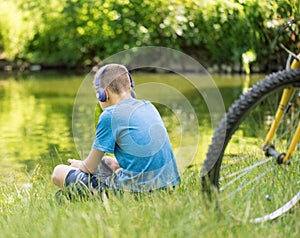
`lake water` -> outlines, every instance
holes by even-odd
[[[0,74],[0,165],[1,169],[0,176],[0,182],[30,183],[37,176],[42,174],[50,179],[51,173],[55,165],[66,162],[69,157],[80,159],[84,158],[88,152],[93,140],[94,122],[97,117],[97,101],[92,90],[89,96],[85,98],[85,87],[91,86],[87,80],[86,75],[82,74],[78,75],[74,74],[49,72],[34,72],[21,74]],[[147,74],[138,72],[133,74],[133,78],[136,84],[136,92],[138,97],[153,101],[163,118],[169,134],[181,173],[190,165],[199,168],[204,157],[212,133],[223,112],[238,96],[246,88],[248,83],[244,75],[231,76],[227,75],[213,75],[209,79],[203,75],[191,75],[191,81],[176,74]],[[251,81],[255,81],[262,76],[252,76]]]

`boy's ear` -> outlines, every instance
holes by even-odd
[[[110,92],[107,88],[103,89],[105,90],[106,96],[106,101],[109,100]]]

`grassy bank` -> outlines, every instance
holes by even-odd
[[[0,184],[0,195],[0,237],[122,237],[242,237],[299,237],[300,232],[299,209],[275,221],[261,224],[253,224],[237,221],[232,218],[221,213],[215,209],[207,207],[201,193],[199,173],[189,171],[184,175],[181,186],[171,194],[159,193],[135,199],[130,193],[120,197],[111,196],[107,204],[97,200],[92,200],[85,202],[75,202],[59,205],[54,198],[56,188],[49,183],[49,179],[37,176],[31,187],[26,189],[12,184]]]

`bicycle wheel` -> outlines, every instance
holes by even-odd
[[[220,123],[219,128],[215,131],[202,168],[202,182],[203,190],[211,194],[213,186],[218,189],[217,197],[218,205],[223,213],[231,215],[240,220],[249,220],[255,222],[260,222],[276,218],[286,211],[287,205],[291,205],[290,200],[294,202],[293,207],[299,200],[300,182],[299,178],[300,164],[299,152],[297,148],[289,165],[278,164],[275,158],[265,156],[262,146],[266,135],[276,111],[284,88],[293,86],[295,91],[289,104],[289,109],[285,113],[273,139],[273,144],[278,152],[286,152],[288,146],[300,119],[300,69],[291,71],[282,71],[271,75],[254,85],[249,91],[234,102]]]

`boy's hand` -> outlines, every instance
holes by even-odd
[[[87,167],[85,163],[85,161],[81,160],[71,159],[66,160],[69,162],[71,167],[74,167],[79,169],[83,171],[84,172],[91,174],[93,173],[87,168]]]
[[[109,156],[104,156],[102,159],[103,162],[110,167],[111,170],[114,171],[120,168],[120,166],[115,158],[113,158]]]
[[[69,159],[66,161],[70,163],[70,166],[77,168],[80,168],[82,163],[82,160],[70,159]]]

